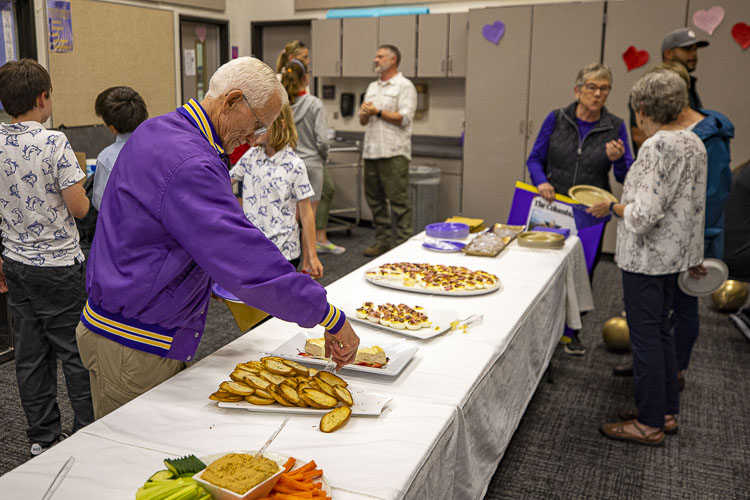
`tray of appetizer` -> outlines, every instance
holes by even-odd
[[[402,303],[397,305],[390,303],[376,305],[372,302],[363,302],[359,307],[347,309],[347,318],[358,323],[362,323],[377,329],[413,338],[424,339],[432,338],[451,329],[451,323],[457,319],[457,312],[453,310],[445,310],[427,311],[422,306],[416,305],[412,307]]]
[[[374,284],[390,288],[420,293],[456,296],[467,296],[491,293],[501,288],[500,279],[495,275],[482,270],[474,271],[465,267],[416,263],[401,262],[399,263],[388,263],[366,271],[365,276],[366,280]]]
[[[369,373],[378,375],[391,376],[397,376],[414,356],[419,348],[415,346],[402,341],[389,344],[383,348],[378,345],[368,345],[360,344],[354,363],[345,366],[342,371]],[[302,331],[274,350],[271,355],[285,359],[324,367],[327,362],[324,350],[324,338],[314,331]]]

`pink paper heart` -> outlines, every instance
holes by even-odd
[[[714,6],[707,10],[697,10],[693,15],[693,22],[696,27],[706,32],[710,35],[712,35],[716,28],[720,25],[724,18],[725,14],[724,8],[720,6]]]
[[[501,21],[496,21],[495,23],[486,25],[482,28],[482,33],[484,37],[487,41],[491,42],[497,45],[504,34],[506,29],[505,24]]]
[[[206,26],[202,25],[200,25],[195,28],[195,33],[198,39],[201,43],[205,42],[205,39],[207,34],[207,30]]]
[[[639,51],[633,46],[629,46],[622,56],[624,61],[626,64],[628,71],[635,69],[644,65],[648,62],[649,58],[648,52],[644,50]]]

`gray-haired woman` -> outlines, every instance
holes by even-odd
[[[624,297],[633,354],[635,395],[637,419],[602,425],[601,430],[607,437],[652,445],[662,445],[665,433],[676,433],[679,396],[675,348],[668,317],[677,283],[678,272],[688,270],[696,277],[706,273],[702,266],[707,160],[706,150],[698,136],[677,122],[678,116],[687,103],[687,87],[680,77],[672,71],[661,70],[643,76],[633,87],[630,99],[639,126],[648,136],[626,178],[621,203],[601,203],[590,208],[588,212],[601,217],[609,213],[622,218],[618,226],[616,260],[622,271]]]
[[[531,179],[542,197],[549,202],[554,202],[556,193],[567,195],[569,188],[578,184],[594,185],[611,192],[609,173],[613,170],[617,181],[622,183],[633,160],[630,150],[626,127],[622,119],[609,112],[605,104],[612,88],[612,74],[608,65],[592,63],[585,66],[578,72],[573,90],[576,100],[566,107],[551,111],[541,126],[532,151],[526,161]],[[573,355],[584,355],[585,349],[577,335],[577,331],[567,330],[570,341],[565,344],[565,353]],[[601,254],[601,240],[589,273],[593,274]]]

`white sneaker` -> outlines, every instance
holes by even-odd
[[[58,438],[49,445],[45,447],[38,443],[34,443],[31,445],[30,452],[32,456],[37,456],[41,454],[48,449],[59,443],[65,439],[70,436],[68,434],[63,432]]]

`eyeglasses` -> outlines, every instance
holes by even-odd
[[[598,86],[592,83],[588,83],[583,86],[587,91],[591,93],[595,93],[598,89],[602,94],[606,94],[610,92],[612,87],[608,85]]]
[[[257,115],[247,99],[243,92],[242,95],[243,98],[250,109],[257,122],[262,126],[254,130],[254,134],[257,138],[267,133],[268,127],[264,125]]]

